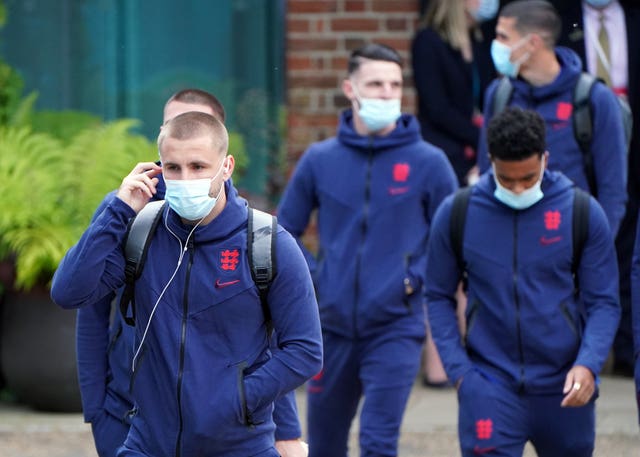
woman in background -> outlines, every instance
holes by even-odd
[[[499,0],[429,0],[421,25],[412,43],[413,78],[418,98],[418,118],[421,124],[422,135],[425,140],[443,149],[452,164],[461,186],[472,184],[476,175],[475,169],[476,157],[475,153],[482,123],[482,96],[487,85],[496,76],[490,54],[490,44],[494,35],[495,19],[499,6]],[[431,387],[445,387],[450,386],[429,331],[424,350],[422,376],[424,385]],[[458,296],[458,307],[459,321],[463,326],[466,298],[460,289]]]
[[[424,139],[445,151],[458,177],[461,186],[468,184],[468,175],[476,161],[475,153],[481,125],[482,99],[485,88],[496,75],[490,55],[490,44],[494,35],[495,17],[499,7],[499,0],[429,0],[420,28],[413,40],[412,51],[413,76],[418,98],[418,114]]]

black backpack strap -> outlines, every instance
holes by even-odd
[[[573,111],[572,118],[574,134],[575,138],[581,149],[583,156],[584,169],[591,195],[597,198],[597,187],[591,151],[591,142],[593,133],[593,129],[590,96],[594,84],[599,80],[594,76],[583,71],[580,76],[574,89],[573,102]]]
[[[458,190],[454,195],[450,217],[450,235],[451,245],[455,255],[459,269],[464,272],[466,268],[463,255],[463,248],[464,234],[467,211],[471,195],[472,187],[468,186]]]
[[[576,291],[578,290],[577,273],[580,266],[581,258],[584,247],[588,238],[589,230],[590,195],[576,186],[574,188],[574,199],[572,225],[572,247],[573,251],[572,270],[576,287]]]
[[[509,78],[504,75],[499,81],[493,97],[492,116],[498,115],[505,109],[509,102],[513,91],[513,86]]]
[[[135,325],[135,319],[134,286],[136,281],[140,276],[143,270],[146,259],[147,251],[161,217],[165,203],[164,200],[150,202],[131,220],[125,241],[124,252],[126,262],[125,267],[125,284],[120,301],[120,311],[125,322],[129,325]],[[130,301],[131,303],[131,311],[130,315],[127,313]]]
[[[253,208],[248,208],[248,231],[247,229],[248,257],[252,277],[258,289],[268,334],[269,337],[273,331],[273,326],[271,314],[267,299],[270,286],[276,273],[275,250],[275,235],[277,232],[277,218],[269,214]]]

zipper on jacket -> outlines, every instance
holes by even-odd
[[[368,230],[368,226],[367,222],[368,218],[371,194],[371,174],[373,159],[373,138],[369,135],[369,150],[368,163],[365,181],[364,198],[364,203],[362,212],[361,231],[362,236],[360,245],[359,245],[356,258],[355,281],[354,287],[355,289],[354,297],[353,322],[354,337],[358,338],[357,319],[357,313],[360,294],[360,283],[359,278],[361,266],[363,247],[365,243],[365,238]]]
[[[411,260],[411,253],[404,254],[404,288],[403,303],[406,308],[408,313],[412,313],[411,302],[410,304],[409,296],[415,292],[411,284],[409,276],[409,268]]]
[[[518,291],[517,255],[518,235],[518,213],[514,210],[514,236],[513,259],[513,286],[514,300],[516,311],[516,326],[517,342],[520,361],[520,371],[519,392],[523,392],[525,385],[524,358],[521,329],[521,312]]]
[[[191,269],[193,264],[194,252],[194,246],[193,237],[189,237],[187,245],[189,256],[189,261],[187,265],[183,298],[183,305],[182,322],[180,348],[179,367],[176,390],[179,427],[176,442],[175,457],[181,457],[181,444],[183,429],[183,417],[181,399],[181,393],[184,369],[186,336],[188,309],[188,298],[190,278]]]

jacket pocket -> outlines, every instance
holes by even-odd
[[[249,410],[244,382],[245,375],[245,371],[247,367],[247,362],[241,362],[237,368],[237,380],[240,409],[240,422],[247,427],[253,428],[264,423],[264,419],[255,416],[255,412]]]
[[[466,315],[466,329],[464,337],[464,343],[466,347],[467,340],[474,326],[478,311],[479,311],[479,303],[474,300],[468,308]]]
[[[566,303],[563,303],[560,305],[561,313],[571,330],[574,335],[577,339],[580,339],[580,335],[581,333],[579,323],[573,318],[569,309]]]

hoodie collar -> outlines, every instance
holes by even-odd
[[[550,171],[549,169],[545,169],[541,185],[541,189],[544,194],[544,199],[550,198],[564,191],[569,188],[574,186],[573,182],[561,173],[556,171]],[[493,200],[497,201],[494,196],[496,186],[493,174],[493,169],[489,168],[480,178],[477,184],[475,185],[479,192]]]
[[[421,139],[420,129],[416,117],[410,114],[402,114],[397,121],[395,129],[387,135],[383,136],[369,135],[361,135],[355,131],[353,121],[353,113],[352,109],[347,109],[341,113],[337,134],[337,140],[351,148],[369,151],[372,147],[377,150],[400,147],[417,141]]]
[[[544,86],[534,87],[524,80],[519,78],[513,80],[515,90],[521,93],[526,94],[527,98],[532,97],[536,99],[543,99],[555,96],[560,93],[564,93],[567,91],[573,91],[577,79],[582,71],[582,64],[579,56],[572,50],[568,48],[559,46],[555,48],[556,56],[560,65],[560,72],[554,81]]]

